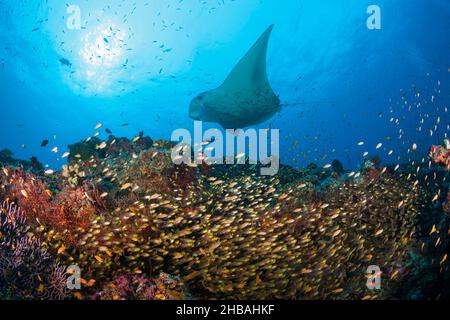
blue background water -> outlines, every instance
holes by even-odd
[[[0,101],[1,121],[0,148],[10,148],[18,157],[27,158],[35,154],[44,163],[56,167],[64,161],[58,160],[68,144],[93,136],[96,123],[103,123],[102,137],[108,137],[103,129],[110,128],[116,136],[134,137],[141,130],[152,137],[169,139],[173,129],[192,128],[193,121],[187,116],[189,102],[198,93],[219,86],[231,69],[269,24],[275,24],[268,51],[268,74],[273,87],[287,106],[274,118],[258,127],[281,128],[281,162],[301,166],[313,161],[323,164],[339,158],[347,168],[359,165],[365,151],[372,155],[377,154],[387,162],[401,162],[426,155],[430,143],[440,143],[447,131],[448,116],[444,108],[448,105],[450,89],[450,2],[443,0],[348,0],[344,1],[288,0],[226,0],[68,1],[81,8],[81,31],[67,28],[67,2],[58,0],[38,1],[0,0]],[[367,7],[372,4],[381,6],[382,30],[367,30]],[[43,139],[51,140],[47,148],[39,147]],[[419,149],[414,153],[407,151],[416,142]],[[60,63],[62,57],[71,62],[71,66]],[[59,154],[50,152],[55,145],[59,147]],[[384,144],[380,149],[374,150],[379,141]],[[365,146],[356,145],[359,140],[365,140]]]

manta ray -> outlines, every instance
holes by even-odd
[[[258,124],[269,119],[281,109],[279,97],[274,92],[269,83],[266,68],[266,62],[268,42],[273,28],[272,24],[260,37],[233,69],[224,82],[218,88],[204,92],[195,97],[191,102],[189,110],[189,116],[193,119],[202,121],[219,123],[224,129],[236,129]]]

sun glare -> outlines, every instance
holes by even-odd
[[[85,63],[92,66],[113,67],[120,63],[121,56],[123,55],[124,45],[125,45],[124,40],[126,33],[118,28],[114,25],[103,25],[98,27],[83,37],[83,47],[80,53]]]
[[[85,86],[83,86],[86,90],[98,93],[107,91],[111,85],[120,76],[120,67],[123,63],[126,46],[125,40],[126,38],[126,32],[112,23],[101,25],[84,35],[81,40],[81,48],[79,52],[84,70],[80,73],[84,78]]]

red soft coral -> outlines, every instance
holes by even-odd
[[[52,202],[51,215],[49,218],[51,224],[58,227],[70,230],[78,228],[86,228],[89,226],[91,217],[95,214],[96,211],[93,205],[93,201],[82,187],[74,188],[67,187],[56,195]]]
[[[76,188],[66,187],[53,197],[51,191],[47,188],[47,184],[30,172],[24,172],[17,170],[8,174],[6,178],[4,175],[2,181],[6,180],[6,186],[5,198],[18,204],[26,214],[26,217],[29,222],[47,225],[58,230],[66,230],[71,231],[80,228],[88,228],[92,217],[96,212],[95,202],[89,195],[86,187],[78,187]]]
[[[8,187],[7,198],[17,201],[23,211],[27,213],[28,217],[26,218],[41,218],[45,221],[47,218],[46,214],[50,208],[49,198],[51,193],[48,191],[45,183],[29,172],[23,172],[20,170],[15,170],[10,176],[8,183]]]

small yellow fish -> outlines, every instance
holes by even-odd
[[[125,184],[121,186],[121,190],[129,189],[132,185],[131,183],[125,183]]]
[[[216,186],[221,184],[224,182],[222,180],[218,180],[214,182],[210,185]]]
[[[64,253],[66,248],[65,247],[63,244],[59,249],[58,248],[57,254],[63,254]]]
[[[92,287],[96,282],[96,280],[92,279],[91,279],[88,281],[82,278],[83,279],[80,279],[81,284],[86,287]]]
[[[76,292],[72,295],[79,300],[83,299],[82,298],[82,296],[80,292]]]
[[[183,278],[186,280],[191,280],[197,277],[201,274],[201,271],[194,271],[192,272]]]
[[[106,148],[107,144],[107,143],[103,141],[100,145],[97,146],[97,149],[102,149]]]

